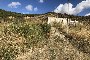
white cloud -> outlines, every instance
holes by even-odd
[[[90,1],[90,0],[86,0],[86,1]]]
[[[38,8],[36,6],[35,9],[32,5],[28,5],[24,8],[26,8],[26,10],[31,11],[38,11]]]
[[[89,13],[84,16],[89,16],[90,14],[90,13]]]
[[[38,8],[36,7],[35,6],[34,11],[38,11]]]
[[[72,8],[73,6],[70,2],[69,5],[69,13],[68,10],[68,4],[66,3],[64,4],[60,4],[54,11],[54,12],[59,13],[65,13],[69,14],[67,13],[72,14],[74,10],[74,8]]]
[[[43,3],[45,1],[43,0],[39,0],[40,3]]]
[[[21,12],[24,14],[29,14],[29,12]]]
[[[9,4],[8,3],[8,7],[12,8],[16,8],[22,4],[19,2],[13,2]]]
[[[77,6],[73,8],[73,4],[69,3],[69,12],[68,9],[68,4],[67,3],[63,4],[60,4],[54,11],[54,12],[59,13],[64,13],[71,14],[75,15],[81,12],[85,9],[90,8],[90,0],[85,0],[87,1],[82,1],[81,3],[77,4]]]
[[[33,6],[32,5],[28,5],[25,7],[28,11],[32,11],[33,10]]]

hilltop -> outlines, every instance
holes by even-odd
[[[2,10],[0,10],[0,42],[0,60],[89,60],[90,58],[90,16],[77,16],[64,14],[58,13],[50,12],[43,14],[24,14],[18,13]],[[65,18],[71,19],[72,21],[76,20],[78,21],[77,25],[68,25],[68,34],[67,31],[67,26],[63,26],[62,23],[59,23],[53,22],[53,25],[47,24],[48,19],[47,19],[48,17]]]
[[[28,16],[29,17],[34,17],[36,19],[43,18],[41,20],[46,18],[47,17],[51,17],[49,16],[53,17],[57,17],[58,16],[60,18],[68,18],[73,20],[82,21],[90,21],[90,16],[78,16],[65,14],[57,13],[53,12],[49,12],[42,14],[23,14],[9,11],[7,11],[0,9],[0,19],[3,20],[1,19],[8,20],[8,17],[11,16],[15,17],[16,18],[23,19],[23,18]]]

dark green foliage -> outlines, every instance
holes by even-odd
[[[51,28],[51,25],[50,25],[46,23],[44,24],[42,24],[40,25],[42,29],[44,34],[47,33],[49,33]]]
[[[27,22],[24,20],[14,19],[16,20],[12,20],[12,23],[11,21],[9,25],[8,23],[8,21],[5,27],[4,25],[4,30],[2,31],[4,35],[1,35],[5,37],[2,37],[2,40],[0,40],[1,41],[3,42],[0,42],[0,60],[14,60],[19,53],[22,53],[26,51],[26,50],[23,49],[26,48],[31,48],[31,47],[39,45],[40,43],[43,44],[45,43],[46,44],[47,37],[46,39],[47,35],[47,33],[51,32],[50,31],[51,26],[47,24],[31,24]],[[19,37],[25,38],[20,41],[22,41],[24,41],[20,43],[20,42],[18,44]],[[16,41],[16,43],[14,43],[12,42]],[[8,27],[7,25],[8,24]]]
[[[46,24],[41,24],[42,29],[44,33],[49,33],[51,28],[51,26],[49,24],[45,23]]]
[[[33,17],[38,15],[40,14],[23,14],[14,12],[8,11],[7,11],[0,9],[0,17],[5,18],[9,16],[13,16],[17,18],[23,18],[21,17],[29,16]]]
[[[14,46],[14,48],[12,44],[7,44],[6,46],[6,42],[3,46],[0,46],[0,60],[14,60],[14,59],[18,53],[18,49]]]
[[[18,23],[15,23],[9,26],[9,28],[11,31],[12,32],[16,34],[20,34],[19,35],[24,37],[26,40],[25,44],[26,44],[30,47],[32,45],[36,44],[41,41],[46,39],[47,37],[47,33],[51,32],[50,31],[50,25],[46,24],[32,24],[20,23],[16,22]]]

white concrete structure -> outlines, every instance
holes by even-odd
[[[67,25],[67,18],[60,18],[52,17],[48,17],[48,22],[47,23],[52,25],[53,23],[54,22],[59,23],[63,23],[63,25]]]
[[[67,22],[67,18],[60,18],[52,17],[48,17],[48,22],[47,23],[52,25],[54,22],[59,23],[60,23],[64,26],[68,25],[69,24],[73,24],[74,25],[78,23],[78,21],[74,20],[76,21],[72,21],[70,18]],[[68,23],[68,24],[67,25],[67,23]]]
[[[10,19],[14,19],[16,17],[11,16],[7,17]]]
[[[75,20],[75,21],[70,20],[69,24],[72,25],[76,26],[74,25],[78,24],[78,21]]]
[[[31,17],[28,16],[24,17],[24,19],[31,19],[29,18]]]

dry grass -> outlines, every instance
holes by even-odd
[[[2,24],[0,24],[0,31],[3,33],[0,33],[0,60],[89,60],[90,58],[90,54],[87,52],[90,52],[90,45],[87,41],[81,40],[82,37],[83,38],[88,38],[90,41],[89,36],[90,38],[90,33],[89,33],[90,31],[83,26],[73,27],[71,27],[69,31],[69,35],[74,37],[80,37],[80,39],[74,39],[69,39],[62,34],[62,30],[66,31],[65,26],[64,28],[60,25],[62,24],[55,24],[54,34],[53,31],[49,30],[50,28],[51,27],[46,25],[48,24],[43,25],[41,24],[37,25],[36,23],[36,25],[33,23],[28,22],[24,22],[24,24],[18,24],[20,25],[16,24],[10,23],[5,24],[5,26]],[[52,37],[50,34],[50,38],[46,37],[48,32],[52,33]],[[17,31],[17,27],[18,25],[18,29]],[[76,40],[80,40],[81,41],[78,41]],[[60,32],[58,30],[59,28]],[[13,28],[10,27],[15,27]],[[29,29],[30,27],[30,31]],[[27,32],[28,30],[28,34]],[[18,32],[20,33],[17,33]]]
[[[0,60],[14,60],[15,59],[16,60],[17,56],[25,53],[32,47],[36,46],[37,47],[42,47],[45,43],[46,45],[47,37],[46,39],[47,31],[48,33],[50,28],[47,28],[50,26],[46,24],[45,25],[43,24],[33,24],[32,22],[32,25],[29,21],[29,23],[27,22],[13,21],[15,22],[7,23],[9,22],[0,23]]]
[[[90,29],[86,28],[90,26],[88,25],[86,25],[82,24],[84,25],[79,25],[75,27],[70,27],[69,31],[69,35],[70,34],[75,37],[80,38],[82,38],[90,41]]]

